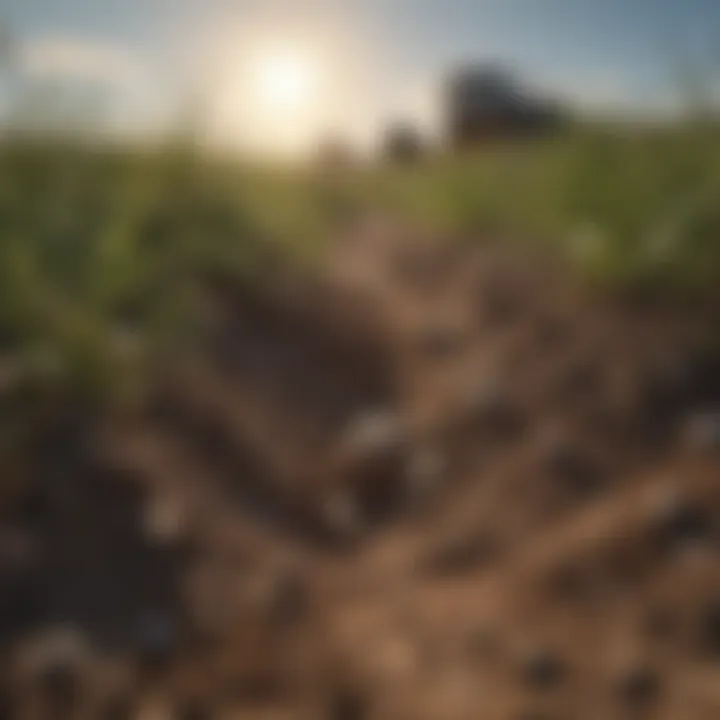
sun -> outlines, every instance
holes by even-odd
[[[279,49],[265,52],[257,59],[256,72],[256,82],[259,101],[270,111],[280,113],[296,112],[316,102],[316,96],[319,72],[310,57],[289,49]]]
[[[212,132],[216,139],[235,143],[252,154],[283,156],[298,156],[311,151],[324,130],[333,111],[334,80],[327,57],[327,48],[321,43],[307,39],[291,40],[264,37],[258,31],[258,37],[217,56],[214,66],[217,70],[213,81]]]

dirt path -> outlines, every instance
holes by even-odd
[[[720,361],[697,345],[705,320],[663,308],[624,303],[581,290],[545,258],[490,242],[470,246],[424,239],[384,218],[368,218],[339,242],[322,281],[281,283],[257,293],[224,284],[213,287],[205,350],[163,369],[147,411],[94,431],[91,450],[72,433],[53,438],[52,463],[39,463],[29,497],[8,515],[6,555],[0,578],[8,588],[3,608],[9,703],[24,717],[50,717],[48,707],[66,703],[70,717],[213,718],[421,718],[511,720],[636,717],[715,718],[720,712],[716,682],[720,668],[720,479],[717,451],[720,441]],[[122,699],[130,708],[124,716],[109,713]]]

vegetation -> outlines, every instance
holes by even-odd
[[[204,280],[214,268],[254,283],[279,261],[307,267],[322,258],[324,244],[342,219],[365,208],[387,208],[448,236],[482,237],[490,228],[507,237],[540,244],[573,260],[588,277],[624,287],[651,285],[685,293],[711,292],[720,282],[720,133],[713,124],[620,133],[611,127],[586,129],[549,141],[482,149],[465,156],[434,156],[409,166],[384,165],[319,172],[246,167],[200,157],[186,146],[145,152],[54,143],[6,142],[0,151],[0,367],[70,387],[94,399],[107,399],[141,385],[147,365],[193,341]]]
[[[321,236],[315,205],[301,195],[302,184],[288,174],[255,172],[251,183],[247,175],[201,158],[187,149],[169,148],[151,154],[106,148],[100,150],[71,144],[14,142],[4,145],[0,157],[0,364],[7,375],[32,374],[35,380],[73,388],[94,401],[127,397],[132,385],[142,380],[144,368],[193,340],[205,281],[214,272],[230,273],[244,282],[255,282],[280,258],[291,256],[296,264],[310,260],[308,232]]]
[[[506,237],[542,244],[579,263],[580,269],[590,277],[616,285],[650,284],[684,292],[702,292],[713,289],[720,281],[720,130],[715,123],[699,123],[653,128],[610,126],[581,128],[552,140],[489,147],[468,155],[428,157],[423,165],[389,167],[367,174],[360,182],[359,194],[368,201],[380,202],[450,235],[481,235],[490,228]]]

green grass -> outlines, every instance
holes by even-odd
[[[449,235],[482,235],[498,231],[503,237],[540,244],[573,260],[585,276],[617,287],[647,284],[687,293],[711,291],[720,281],[720,129],[712,125],[689,124],[679,127],[656,129],[605,127],[579,129],[552,140],[481,149],[461,157],[435,157],[413,167],[385,168],[358,180],[360,194]]]
[[[614,287],[660,287],[663,291],[693,295],[715,290],[720,282],[720,133],[716,127],[696,124],[666,130],[622,132],[616,128],[584,128],[551,140],[478,150],[461,156],[439,155],[412,166],[375,166],[326,174],[310,170],[252,167],[226,161],[210,160],[179,146],[144,153],[109,148],[90,150],[57,143],[7,143],[0,147],[0,366],[103,402],[141,393],[150,368],[195,342],[203,278],[219,270],[247,283],[261,282],[278,262],[314,269],[339,223],[361,210],[386,208],[447,237],[483,238],[492,232],[510,240],[538,245],[573,262],[581,276]]]
[[[108,149],[92,150],[54,143],[14,143],[0,149],[0,367],[22,368],[22,375],[33,374],[34,380],[71,388],[94,402],[130,397],[147,375],[146,370],[169,353],[181,351],[194,341],[203,283],[214,271],[229,274],[246,283],[259,282],[277,261],[309,264],[317,254],[309,238],[323,235],[316,206],[298,191],[303,183],[287,174],[254,172],[252,176],[182,149],[164,149],[150,154]]]

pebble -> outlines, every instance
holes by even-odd
[[[355,418],[350,424],[345,433],[343,444],[349,451],[362,455],[374,453],[396,447],[404,442],[405,435],[402,423],[398,415],[390,410],[381,408],[364,413]]]
[[[179,497],[169,495],[158,494],[147,501],[143,509],[142,526],[147,537],[155,543],[162,545],[172,544],[180,539],[185,533],[187,525],[186,508]]]

